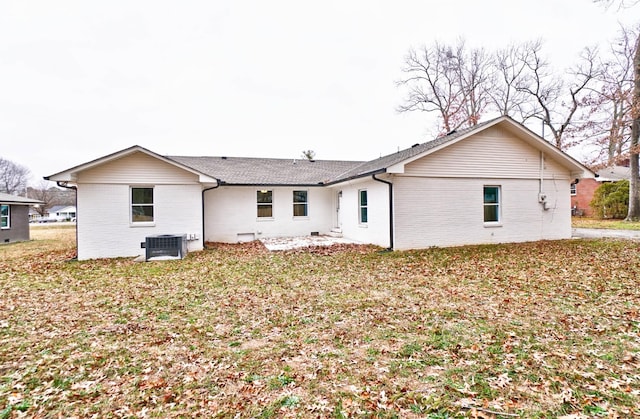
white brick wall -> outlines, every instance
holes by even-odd
[[[313,232],[325,234],[331,230],[334,210],[332,193],[331,189],[319,187],[301,187],[221,186],[221,187],[205,192],[205,229],[206,241],[233,243],[239,241],[239,234],[252,234],[255,239],[270,237],[306,236]],[[257,199],[256,194],[258,190],[273,190],[273,218],[257,218]],[[293,217],[293,190],[306,190],[308,194],[308,217]]]
[[[548,195],[549,209],[545,211],[538,201],[539,182],[535,180],[509,179],[477,179],[396,177],[394,181],[395,201],[395,249],[425,248],[431,246],[450,246],[470,244],[532,241],[546,239],[562,239],[571,237],[570,205],[568,191],[569,182],[565,180],[548,181],[545,191]],[[483,189],[484,185],[497,185],[501,187],[501,222],[499,226],[485,224],[483,218]]]
[[[154,214],[155,222],[150,226],[141,226],[130,222],[130,186],[126,184],[79,184],[77,197],[78,217],[77,223],[78,231],[78,256],[79,260],[110,257],[130,257],[144,254],[144,249],[140,248],[140,243],[145,241],[146,236],[162,234],[197,234],[199,239],[188,243],[189,251],[202,250],[201,225],[201,194],[199,185],[155,185],[154,190]]]
[[[364,243],[368,243],[386,247],[390,246],[389,233],[389,216],[388,185],[375,181],[368,177],[357,181],[344,183],[333,187],[335,194],[342,190],[342,197],[340,207],[340,225],[344,237]],[[364,224],[359,223],[359,212],[358,191],[362,189],[366,189],[368,197],[368,222]]]

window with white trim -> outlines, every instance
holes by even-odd
[[[358,191],[359,218],[359,223],[364,224],[368,223],[368,197],[367,190],[363,189]]]
[[[131,187],[131,223],[149,223],[154,222],[154,187]]]
[[[304,217],[308,216],[308,192],[305,190],[293,190],[293,217]]]
[[[0,205],[0,228],[5,229],[9,229],[10,227],[10,209],[9,205]]]
[[[577,183],[571,183],[570,186],[570,195],[572,196],[576,196],[577,194]]]
[[[273,190],[258,190],[257,193],[257,218],[273,218]]]
[[[484,189],[483,207],[484,205],[484,223],[497,223],[501,221],[500,216],[500,203],[501,197],[500,190],[500,186],[484,186],[483,191]]]

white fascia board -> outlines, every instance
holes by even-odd
[[[498,124],[507,124],[512,131],[518,130],[517,137],[539,150],[549,154],[570,170],[570,176],[578,178],[595,178],[595,174],[585,166],[522,125],[517,123],[507,116],[496,119],[492,124],[484,125],[476,130],[472,130],[459,137],[400,162],[387,168],[387,173],[404,173],[405,169],[405,165],[450,146],[469,137]]]
[[[137,145],[91,161],[44,178],[51,181],[74,182],[77,180],[77,173],[121,158],[135,153],[140,152],[194,174],[197,175],[200,183],[217,185],[218,181],[214,178],[175,161],[160,155],[142,147]]]

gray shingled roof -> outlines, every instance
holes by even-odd
[[[5,203],[21,205],[30,205],[43,204],[43,202],[36,200],[4,193],[0,193],[0,202]]]
[[[631,173],[630,167],[616,165],[603,168],[597,172],[599,181],[615,181],[627,179],[630,179]]]
[[[337,174],[345,172],[364,163],[359,161],[342,161],[294,159],[251,158],[233,157],[199,157],[177,156],[165,156],[168,158],[228,184],[245,185],[315,185],[329,183]]]
[[[212,157],[164,156],[168,158],[228,184],[245,185],[313,185],[333,183],[383,172],[389,167],[456,139],[471,131],[479,129],[494,122],[496,118],[468,128],[455,131],[447,135],[367,162],[357,161],[343,161],[292,159],[251,158],[231,157]]]

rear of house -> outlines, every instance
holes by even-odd
[[[571,234],[570,185],[580,178],[594,176],[585,167],[508,117],[501,117],[368,162],[208,157],[162,156],[136,146],[64,171],[46,178],[77,189],[78,259],[142,255],[141,243],[153,235],[181,235],[188,239],[188,251],[201,250],[206,242],[239,242],[271,237],[309,236],[315,234],[339,234],[348,239],[394,249],[405,249],[485,243],[514,242],[569,238]]]

